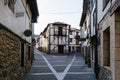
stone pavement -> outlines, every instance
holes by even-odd
[[[95,80],[94,74],[93,70],[86,65],[84,60],[82,56],[81,57],[80,53],[75,53],[71,55],[48,55],[42,52],[40,52],[37,50],[35,50],[35,61],[34,59],[33,64],[30,71],[28,73],[24,78],[23,80]]]

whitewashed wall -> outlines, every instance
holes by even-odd
[[[103,1],[101,0],[97,0],[98,2],[98,7],[97,5],[98,9],[97,8],[98,12],[98,24],[106,14],[110,8],[115,2],[115,0],[112,0],[112,3],[110,0],[109,2],[104,10],[103,9]]]
[[[97,8],[98,12],[98,24],[104,16],[108,11],[111,6],[111,2],[109,0],[109,2],[104,10],[103,9],[103,1],[102,0],[98,0],[98,7],[97,5],[98,9]],[[116,0],[112,0],[114,1]]]
[[[30,21],[26,13],[22,3],[21,0],[16,0],[15,9],[15,13],[14,13],[9,9],[8,5],[5,5],[4,2],[6,0],[0,0],[0,23],[5,26],[9,29],[11,30],[18,35],[24,39],[25,39],[29,42],[31,42],[31,39],[30,38],[26,38],[23,34],[23,33],[26,29],[30,29],[29,28]],[[24,12],[24,16],[22,17],[16,17],[16,12]]]

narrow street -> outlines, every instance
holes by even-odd
[[[71,55],[60,55],[62,54],[54,55],[48,55],[42,52],[40,52],[37,50],[35,50],[35,61],[34,59],[33,64],[30,71],[28,73],[24,78],[23,80],[95,80],[94,78],[94,74],[93,70],[86,65],[84,61],[84,58],[79,54],[81,53],[75,53]]]

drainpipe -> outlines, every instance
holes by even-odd
[[[98,42],[97,38],[98,32],[97,33],[98,29],[97,31],[97,25],[96,25],[95,30],[95,71],[96,79],[98,79],[99,70],[98,59]],[[97,9],[98,11],[97,3],[98,5],[97,0],[96,1],[96,16],[97,18],[98,12]],[[96,24],[97,24],[98,23],[96,18]]]

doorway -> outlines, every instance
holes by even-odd
[[[69,52],[71,52],[71,46],[69,46]]]
[[[64,45],[58,45],[58,53],[63,54],[64,52]]]

